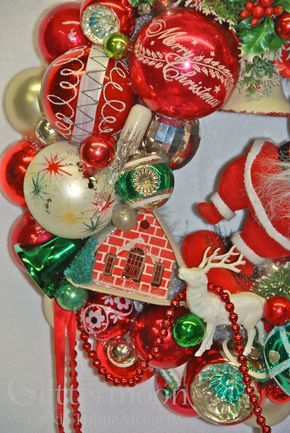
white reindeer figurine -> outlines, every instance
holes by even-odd
[[[228,313],[225,309],[224,303],[214,294],[208,291],[208,283],[207,272],[213,268],[224,268],[239,273],[238,265],[244,265],[243,256],[234,251],[235,247],[233,247],[225,254],[218,255],[220,249],[215,250],[208,258],[209,248],[205,251],[203,258],[198,267],[189,268],[183,267],[179,267],[179,277],[188,284],[186,296],[187,304],[190,311],[203,319],[206,323],[206,329],[203,341],[195,356],[201,356],[205,350],[210,349],[213,343],[213,338],[216,326],[230,323],[228,319]],[[250,353],[256,333],[256,325],[259,333],[259,340],[263,340],[263,326],[260,321],[263,315],[263,307],[266,300],[259,295],[249,292],[243,292],[229,296],[230,300],[235,306],[235,310],[239,318],[238,323],[244,327],[247,331],[248,338],[244,353],[246,356]],[[230,256],[238,256],[236,261],[230,263]]]

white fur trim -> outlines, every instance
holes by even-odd
[[[218,211],[225,219],[229,221],[230,220],[235,216],[235,214],[227,205],[223,200],[220,195],[220,194],[216,192],[210,198],[211,201],[214,205]]]
[[[238,232],[233,235],[231,239],[233,243],[237,248],[242,255],[252,263],[256,265],[258,265],[264,262],[265,258],[263,258],[259,256],[245,243],[240,234],[240,232]]]
[[[272,224],[254,188],[252,181],[251,169],[254,161],[261,151],[265,141],[272,141],[265,139],[257,139],[254,143],[247,157],[245,168],[244,178],[246,191],[257,216],[262,226],[266,231],[269,236],[285,249],[290,250],[290,240],[277,231],[277,230]]]

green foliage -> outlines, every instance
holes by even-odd
[[[283,264],[273,265],[272,270],[257,281],[253,290],[256,293],[266,298],[269,298],[276,295],[285,296],[290,298],[290,262]]]
[[[287,12],[290,12],[290,1],[288,0],[276,0],[273,5],[274,7],[278,6],[282,6],[283,10]]]
[[[236,26],[240,20],[239,16],[244,7],[245,1],[243,0],[202,0],[196,3],[197,8],[207,14],[212,14],[216,16],[221,22],[229,22],[232,26]]]
[[[274,65],[272,61],[267,59],[262,56],[255,56],[253,61],[246,61],[244,68],[239,81],[239,86],[248,96],[253,97],[267,95],[271,94],[273,87],[279,83],[279,76],[276,71]]]

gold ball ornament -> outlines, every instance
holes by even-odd
[[[44,71],[43,67],[31,67],[33,68],[26,69],[17,74],[10,82],[7,87],[4,98],[4,107],[7,118],[11,125],[16,131],[25,136],[34,137],[34,129],[41,116],[41,108],[39,102],[42,78]]]
[[[121,204],[114,207],[112,217],[112,222],[117,229],[126,231],[132,229],[137,223],[138,217],[137,210],[133,209],[126,205]]]
[[[88,178],[84,176],[78,148],[66,142],[57,142],[42,149],[30,163],[24,181],[24,192],[27,205],[33,216],[39,224],[52,234],[64,238],[73,239],[86,238],[98,232],[110,223],[114,197],[109,198],[101,208],[98,203],[98,197],[103,191],[105,179],[103,173],[98,173],[96,177]]]
[[[45,116],[42,116],[37,123],[36,127],[35,128],[35,136],[38,141],[45,146],[49,145],[61,140],[61,138],[58,134],[52,127],[50,123]]]

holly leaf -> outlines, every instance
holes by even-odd
[[[275,32],[273,20],[267,17],[257,26],[251,26],[250,29],[246,27],[247,24],[241,27],[240,36],[241,43],[242,49],[243,54],[261,54],[271,50],[271,45],[274,38],[277,37]]]

